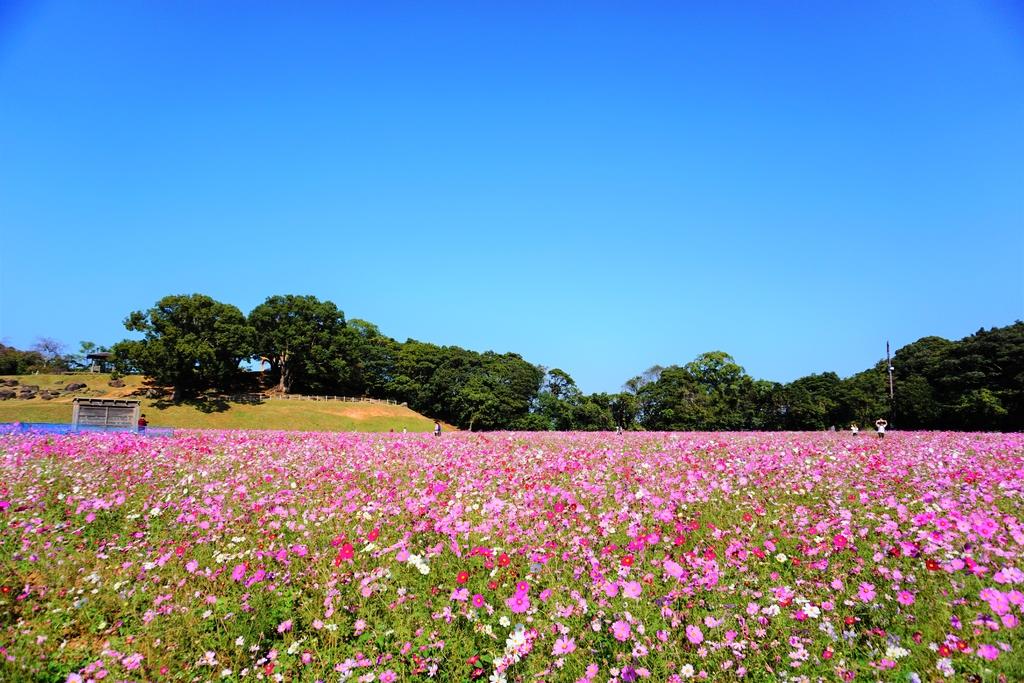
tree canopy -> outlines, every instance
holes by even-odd
[[[657,430],[801,430],[844,429],[854,422],[866,427],[882,416],[899,429],[1024,430],[1024,322],[978,332],[957,342],[929,335],[897,350],[893,358],[895,393],[890,401],[886,360],[844,379],[829,371],[807,375],[786,384],[753,378],[728,352],[711,350],[682,365],[656,365],[625,382],[620,393],[584,394],[566,369],[536,366],[514,353],[480,352],[414,340],[395,341],[368,320],[347,320],[335,303],[307,295],[274,295],[245,316],[235,307],[201,294],[166,296],[148,310],[131,312],[124,324],[144,338],[121,341],[112,348],[119,371],[144,373],[160,384],[173,387],[175,400],[207,390],[226,391],[241,379],[241,361],[266,359],[271,365],[270,377],[280,391],[387,398],[404,402],[417,411],[466,429],[587,430],[634,429]],[[78,356],[64,356],[61,343],[43,338],[31,352],[0,345],[0,373],[11,374],[76,367],[95,344],[85,341]]]

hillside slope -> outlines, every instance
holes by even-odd
[[[38,386],[37,397],[29,399],[10,398],[0,401],[0,422],[31,422],[70,423],[72,416],[72,402],[75,397],[135,398],[142,401],[142,409],[152,427],[211,429],[255,429],[309,431],[396,431],[425,432],[433,429],[433,421],[404,406],[361,402],[272,400],[257,404],[214,401],[198,401],[174,405],[165,400],[143,397],[147,386],[142,376],[123,376],[124,387],[109,387],[110,375],[94,373],[79,374],[0,376],[0,380],[17,380],[19,385],[3,387],[17,392],[23,386]],[[38,396],[46,389],[60,394],[47,401]],[[86,384],[84,389],[65,391],[66,386],[76,383]]]

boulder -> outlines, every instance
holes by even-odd
[[[80,391],[87,388],[87,384],[74,382],[66,385],[64,390],[68,392]]]
[[[30,391],[23,389],[17,393],[17,398],[24,400],[33,399],[37,395],[35,391]]]
[[[121,388],[127,386],[123,380],[112,380],[108,382],[109,387]]]
[[[0,380],[0,386],[8,386],[13,387],[18,385],[19,381],[15,379],[8,379],[4,380]]]
[[[11,389],[3,388],[5,389],[0,389],[0,400],[6,400],[14,398],[16,396],[16,392]]]
[[[48,392],[42,392],[39,396],[40,399],[45,400],[51,400],[59,395]]]

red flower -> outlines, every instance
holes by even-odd
[[[634,556],[631,554],[624,556],[621,560],[621,565],[628,567],[632,566],[634,562]]]
[[[937,561],[933,559],[928,559],[926,562],[926,568],[931,571],[935,571],[939,569],[939,565]]]
[[[952,653],[950,648],[944,643],[938,647],[938,653],[943,657],[949,657]]]
[[[468,580],[470,574],[466,571],[462,571],[458,573],[456,580],[458,584],[465,584]]]
[[[380,527],[375,527],[368,535],[368,540],[371,542],[375,541],[378,539],[380,532]]]
[[[959,651],[963,652],[968,649],[968,645],[966,641],[962,640],[957,640],[956,647]]]
[[[742,518],[745,523],[749,523],[751,522],[753,518],[751,514],[749,512],[745,512],[742,517]]]
[[[901,555],[901,551],[899,546],[892,546],[894,547],[890,548],[889,553],[892,557],[898,557]]]
[[[354,556],[354,551],[353,546],[349,543],[343,543],[334,560],[334,566],[340,566],[341,563],[346,560],[351,561]]]
[[[508,566],[510,563],[510,557],[506,553],[502,553],[498,559],[498,565],[502,567]]]
[[[474,655],[467,659],[467,664],[472,665],[476,664],[479,660],[479,656],[478,655]]]
[[[498,585],[497,581],[493,580],[492,580],[487,584],[489,589],[493,591],[497,589]]]
[[[821,657],[825,660],[829,660],[833,657],[834,651],[830,648],[826,648],[822,653]]]
[[[844,623],[848,626],[852,625],[856,623],[856,618],[852,616],[848,616],[844,618]]]

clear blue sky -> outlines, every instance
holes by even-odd
[[[846,377],[883,357],[886,338],[897,348],[929,334],[957,338],[1024,317],[1024,12],[1012,2],[704,3],[492,3],[16,2],[0,1],[0,340],[27,349],[42,335],[64,341],[73,352],[81,339],[109,344],[127,336],[121,320],[167,294],[200,292],[248,311],[272,294],[314,294],[393,337],[522,354],[528,361],[569,371],[584,391],[611,391],[652,364],[684,364],[705,350],[726,350],[755,377],[783,381],[831,369]]]

